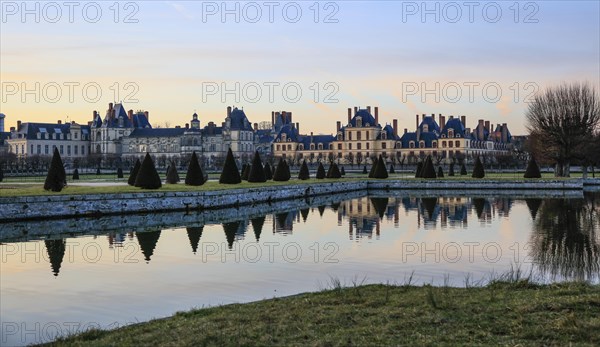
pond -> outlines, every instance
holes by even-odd
[[[59,335],[86,330],[91,327],[111,328],[170,315],[178,311],[237,302],[245,302],[331,288],[339,284],[349,286],[369,283],[426,284],[459,286],[482,285],[496,278],[527,278],[540,282],[580,280],[598,283],[600,267],[600,193],[575,192],[557,198],[529,194],[524,196],[432,194],[397,192],[356,192],[324,197],[186,214],[172,213],[0,224],[1,257],[0,286],[1,345],[20,345],[49,341]]]

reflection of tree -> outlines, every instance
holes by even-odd
[[[600,236],[598,232],[600,228],[600,213],[597,206],[598,193],[581,200],[570,200],[566,199],[546,200],[540,207],[533,225],[532,242],[533,246],[532,251],[534,260],[542,273],[547,273],[554,277],[561,276],[566,279],[591,280],[599,276],[600,268]]]
[[[371,199],[370,197],[371,202],[373,205],[375,210],[381,219],[384,216],[388,205],[389,199],[389,198],[376,197],[372,197]]]
[[[331,203],[332,210],[336,212],[337,212],[341,204],[341,202],[336,202],[338,203]]]
[[[438,201],[438,199],[434,197],[435,198],[421,198],[421,201],[423,209],[427,212],[427,216],[425,220],[433,221],[435,218],[434,212]]]
[[[65,252],[65,248],[66,241],[62,239],[56,240],[44,240],[45,244],[54,276],[58,276],[62,262]]]
[[[304,223],[305,222],[307,221],[307,218],[309,214],[309,209],[307,208],[305,209],[301,209],[300,212]]]
[[[525,199],[527,206],[530,211],[531,216],[534,221],[536,218],[537,213],[542,203],[542,199],[538,198],[527,198],[529,199]]]
[[[240,228],[242,223],[241,221],[235,221],[233,222],[223,223],[223,227],[226,237],[229,249],[232,249],[233,243],[235,240],[236,234]]]
[[[189,240],[194,254],[196,254],[196,253],[203,230],[203,229],[202,225],[201,227],[190,227],[186,228]]]
[[[321,217],[323,216],[326,206],[324,205],[320,206],[318,206],[318,210]]]
[[[152,256],[158,240],[160,236],[161,232],[159,229],[158,231],[146,232],[136,232],[136,236],[141,249],[147,264],[150,260],[151,256]]]
[[[265,216],[259,216],[261,217],[256,217],[251,219],[251,221],[253,228],[256,240],[258,243],[260,236],[265,220]]]

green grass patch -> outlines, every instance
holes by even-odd
[[[223,346],[264,346],[403,345],[594,345],[600,345],[600,287],[577,283],[568,283],[540,286],[525,281],[515,282],[495,282],[485,287],[466,288],[371,285],[343,288],[338,286],[330,290],[244,304],[235,304],[178,313],[171,317],[133,325],[110,331],[94,330],[55,341],[49,346]]]

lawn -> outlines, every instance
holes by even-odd
[[[171,317],[133,325],[110,331],[94,330],[53,342],[51,346],[242,346],[267,345],[271,346],[396,345],[515,345],[600,345],[600,286],[577,283],[568,283],[540,286],[523,280],[515,282],[494,282],[484,287],[456,288],[449,287],[370,285],[345,288],[336,285],[330,290],[244,304],[235,304],[178,313]]]

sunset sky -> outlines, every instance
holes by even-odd
[[[163,1],[120,2],[118,14],[112,2],[78,3],[69,19],[69,8],[58,3],[63,16],[57,17],[57,10],[39,2],[26,2],[29,10],[39,6],[39,24],[34,13],[23,16],[22,2],[3,1],[0,36],[0,66],[2,89],[0,112],[6,114],[6,127],[14,126],[17,121],[55,122],[59,119],[87,123],[95,109],[104,115],[109,102],[123,101],[127,109],[148,110],[153,125],[184,125],[196,110],[203,126],[209,121],[223,122],[227,105],[243,107],[251,122],[269,121],[271,111],[292,111],[303,132],[333,133],[336,120],[346,121],[346,108],[356,106],[379,106],[381,124],[399,118],[401,128],[414,129],[414,114],[465,115],[471,128],[480,117],[495,123],[508,123],[513,134],[523,134],[527,96],[548,86],[563,82],[588,81],[598,88],[600,79],[600,6],[598,1],[563,1],[475,3],[473,9],[459,3],[426,2],[431,13],[422,18],[422,2],[364,1],[323,2],[274,2],[272,24],[266,3],[226,2],[229,9],[239,6],[239,24],[231,13],[222,20],[222,2]],[[234,89],[236,83],[240,84],[239,97],[206,88],[211,87]],[[82,87],[87,84],[100,87],[102,95],[97,97],[93,88],[84,96]],[[303,95],[297,101],[294,87],[284,95],[283,85],[299,87]],[[29,94],[23,93],[23,87],[34,91],[37,82],[40,89]],[[260,86],[262,97],[256,101],[256,86]],[[74,96],[69,100],[69,85],[73,86]],[[259,19],[256,15],[257,7],[263,13]],[[269,84],[274,92],[269,101]]]

